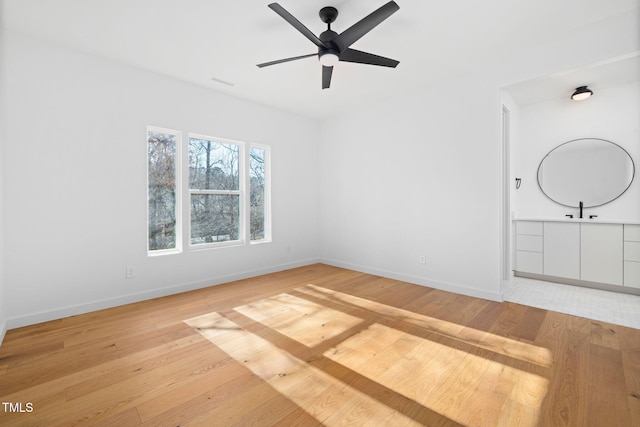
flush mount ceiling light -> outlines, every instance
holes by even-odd
[[[581,86],[577,88],[571,96],[571,99],[577,101],[584,100],[588,98],[593,95],[593,91],[587,88],[589,87],[586,86]]]

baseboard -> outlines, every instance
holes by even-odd
[[[504,301],[501,292],[490,292],[459,285],[431,280],[419,277],[391,271],[378,269],[366,266],[352,264],[330,259],[322,259],[320,262],[337,267],[348,269],[410,283],[450,292],[493,301],[500,302]]]
[[[102,300],[94,301],[83,304],[65,307],[52,310],[34,313],[23,316],[8,319],[3,326],[3,331],[21,327],[91,312],[156,298],[177,294],[230,282],[249,278],[322,262],[318,259],[308,259],[291,263],[277,265],[266,268],[248,271],[229,275],[213,277],[205,280],[181,284],[169,287]]]
[[[2,345],[3,340],[7,331],[7,322],[6,320],[2,320],[2,322],[0,322],[0,345]]]
[[[9,319],[0,324],[0,345],[7,330],[40,323],[109,308],[190,291],[276,272],[318,263],[322,263],[334,266],[433,288],[455,293],[499,302],[503,301],[502,294],[498,292],[488,292],[464,286],[430,280],[401,273],[366,266],[347,263],[331,259],[319,259],[315,258],[234,274],[214,277],[200,281],[181,284],[169,287],[102,300],[35,313]]]
[[[550,282],[568,285],[584,287],[595,289],[640,296],[640,288],[636,288],[628,286],[607,284],[605,283],[582,280],[541,274],[514,271],[514,276]]]

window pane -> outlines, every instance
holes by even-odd
[[[239,228],[240,224],[239,211],[239,205],[240,199],[239,195],[222,195],[200,194],[193,194],[191,197],[191,244],[195,245],[218,242],[239,240]]]
[[[221,143],[203,139],[189,138],[189,177],[190,189],[217,190],[239,190],[239,145],[233,144]]]
[[[261,240],[265,238],[265,161],[265,150],[257,148],[250,148],[250,174],[249,178],[250,182],[250,236],[251,240]]]
[[[176,248],[176,144],[177,135],[148,131],[148,247],[149,251]]]

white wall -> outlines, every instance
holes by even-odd
[[[5,191],[5,296],[10,302],[8,317],[12,327],[300,264],[321,259],[335,264],[490,299],[500,299],[501,181],[500,88],[512,83],[637,51],[637,21],[627,15],[611,26],[604,18],[588,28],[567,33],[565,38],[515,53],[500,64],[470,64],[469,73],[321,123],[317,123],[162,77],[11,34],[3,57],[5,92],[5,156],[7,160]],[[145,128],[148,124],[271,145],[273,157],[274,243],[266,245],[230,248],[154,258],[146,257],[146,157]],[[135,266],[137,278],[124,279],[125,265]],[[417,263],[420,256],[426,257],[426,265]]]
[[[593,96],[587,100],[579,102],[568,99],[559,99],[522,106],[519,111],[521,116],[519,138],[514,142],[517,155],[514,161],[514,173],[523,178],[522,188],[515,194],[514,206],[517,217],[564,218],[566,214],[577,214],[577,210],[554,203],[542,193],[537,183],[537,169],[540,162],[549,151],[562,143],[579,138],[599,138],[611,141],[623,147],[633,158],[636,168],[636,176],[630,188],[620,197],[609,204],[584,210],[585,217],[592,214],[597,215],[599,220],[619,220],[640,221],[640,182],[638,170],[640,166],[640,136],[638,127],[640,114],[640,84],[636,82],[597,90]]]
[[[4,233],[5,227],[4,214],[5,198],[4,194],[5,158],[4,151],[5,143],[4,122],[5,118],[4,114],[5,108],[5,91],[4,66],[6,63],[4,56],[4,32],[0,25],[0,344],[6,332],[7,326],[7,308],[5,288],[5,267],[4,254],[5,238]],[[0,9],[3,4],[0,1]]]
[[[591,25],[572,30],[551,42],[532,43],[529,48],[510,54],[502,62],[470,64],[468,73],[361,110],[348,113],[326,121],[320,151],[322,170],[321,194],[322,256],[333,264],[475,296],[501,300],[501,214],[502,188],[501,105],[503,101],[500,88],[518,82],[620,56],[638,50],[637,21],[632,15],[606,17]],[[420,256],[426,256],[426,265],[417,263]],[[511,170],[512,177],[519,176],[519,170]]]
[[[505,90],[501,90],[501,105],[508,110],[508,123],[507,128],[503,127],[503,131],[508,133],[506,143],[508,147],[503,147],[502,166],[505,170],[504,180],[501,185],[508,195],[508,199],[503,200],[503,214],[501,218],[503,230],[503,252],[501,253],[503,265],[505,271],[501,278],[509,280],[513,277],[512,267],[514,262],[512,249],[515,243],[515,237],[514,226],[512,222],[514,214],[513,206],[517,191],[515,178],[521,178],[514,172],[516,171],[515,162],[517,150],[516,143],[520,136],[520,108],[513,98],[510,93]],[[505,134],[501,136],[505,139]]]
[[[318,175],[317,148],[319,125],[312,121],[164,77],[72,51],[9,32],[3,60],[6,70],[5,116],[6,188],[4,198],[6,214],[5,257],[9,328],[123,303],[313,262],[318,257]],[[147,124],[272,146],[273,243],[187,252],[176,255],[147,258],[146,249],[146,131]],[[126,265],[134,265],[136,278],[124,279]]]
[[[498,300],[500,296],[499,264],[500,244],[500,101],[498,85],[488,83],[481,74],[445,82],[327,122],[321,145],[322,184],[322,216],[323,256],[335,264],[467,294]],[[418,263],[420,256],[426,256],[426,265]],[[466,96],[469,90],[476,94],[472,97]]]

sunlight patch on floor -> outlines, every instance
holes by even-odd
[[[325,425],[340,425],[346,420],[362,425],[417,425],[417,421],[403,414],[386,401],[394,395],[399,399],[466,425],[510,425],[533,426],[538,422],[538,411],[546,394],[548,381],[542,374],[551,364],[551,354],[547,349],[448,322],[310,284],[289,292],[233,308],[248,321],[256,322],[311,349],[320,349],[311,364],[295,356],[295,345],[285,350],[216,312],[189,319],[186,323],[289,399]],[[357,389],[324,369],[333,363],[362,376],[361,383],[382,391],[383,401],[376,400],[370,389]]]
[[[326,340],[334,337],[350,329],[360,323],[361,319],[340,311],[335,310],[308,300],[287,294],[281,294],[276,296],[235,308],[234,310],[299,342],[309,347],[313,347]]]
[[[537,375],[505,365],[501,363],[422,338],[416,337],[386,326],[375,324],[323,354],[325,356],[367,377],[374,378],[378,383],[431,409],[451,419],[466,425],[501,425],[502,405],[507,405],[514,409],[520,405],[529,413],[539,408],[546,393],[547,380]],[[538,419],[528,414],[526,420],[518,425],[536,425]],[[378,343],[372,348],[368,343]],[[485,398],[491,393],[491,399]]]
[[[312,416],[326,425],[338,425],[349,419],[359,425],[381,425],[408,426],[420,424],[344,383],[334,377],[278,348],[266,340],[241,328],[240,326],[216,313],[212,313],[185,321],[217,346],[261,378]]]
[[[342,303],[349,306],[355,306],[384,315],[391,319],[403,321],[420,327],[428,331],[432,331],[462,342],[471,343],[475,346],[498,353],[546,368],[552,364],[552,355],[548,349],[523,342],[492,334],[416,313],[336,291],[310,284],[297,290],[314,297]]]

